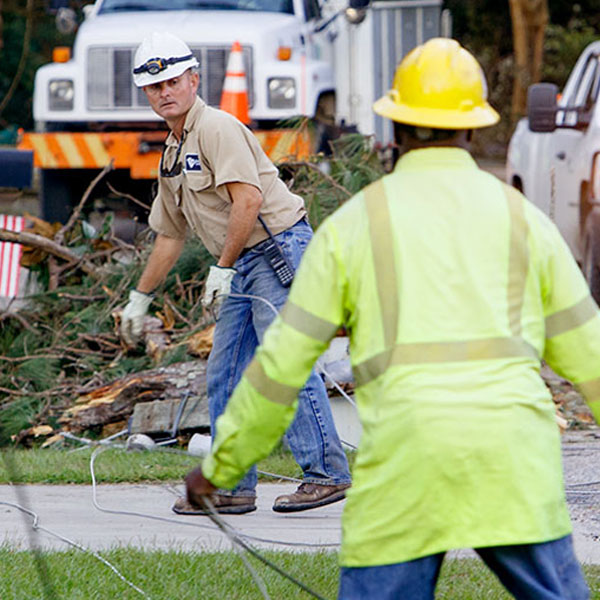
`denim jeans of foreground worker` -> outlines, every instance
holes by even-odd
[[[518,600],[588,600],[589,592],[579,564],[575,556],[571,536],[567,536],[557,540],[536,544],[505,546],[476,549],[479,556],[496,575],[508,591]],[[435,587],[444,555],[443,553],[406,562],[383,566],[359,568],[342,568],[338,600],[433,600]],[[485,590],[481,590],[483,598]]]
[[[207,386],[211,426],[211,430],[215,432],[215,422],[224,410],[228,400],[250,361],[268,326],[276,316],[272,308],[261,300],[228,296],[221,308],[215,330],[213,344],[207,367]],[[337,484],[350,482],[348,465],[334,424],[324,383],[314,369],[299,396],[299,406],[295,419],[285,435],[295,459],[303,470],[305,482],[325,484]],[[272,268],[267,262],[258,245],[238,259],[234,266],[237,272],[232,280],[231,294],[246,294],[266,299],[279,311],[286,300],[289,289],[281,286]],[[312,229],[306,221],[302,220],[291,228],[275,236],[292,265],[297,268],[302,255],[312,236]],[[257,479],[256,468],[253,467],[235,489],[233,494],[250,496],[254,495]]]

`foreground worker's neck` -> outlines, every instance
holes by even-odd
[[[422,141],[403,133],[397,141],[401,149],[401,153],[407,152],[412,150],[419,149],[437,147],[450,147],[461,148],[470,151],[471,145],[471,132],[466,130],[458,131],[456,135],[448,139],[436,141]]]
[[[185,121],[187,116],[187,111],[186,113],[174,119],[166,119],[167,124],[169,128],[172,132],[178,141],[182,138]]]

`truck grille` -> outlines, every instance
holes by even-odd
[[[134,86],[132,77],[133,61],[135,48],[90,47],[88,51],[87,76],[87,109],[92,110],[121,109],[147,109],[149,105],[143,91]],[[230,46],[192,46],[191,49],[199,63],[200,84],[198,93],[210,106],[219,106]],[[253,86],[252,51],[250,47],[244,47],[243,52],[247,81],[250,107],[253,105]]]

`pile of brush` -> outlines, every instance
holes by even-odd
[[[203,312],[200,301],[203,283],[209,265],[214,261],[197,239],[189,238],[179,261],[157,293],[146,324],[143,344],[134,349],[127,348],[119,336],[119,312],[140,275],[152,244],[152,234],[147,230],[138,236],[134,244],[126,244],[114,236],[110,214],[100,226],[92,228],[86,220],[87,196],[109,167],[91,183],[68,223],[63,226],[28,217],[28,230],[18,233],[0,230],[0,241],[17,241],[24,246],[22,263],[37,275],[38,289],[19,310],[0,313],[0,445],[15,443],[40,443],[68,425],[69,419],[82,411],[74,409],[84,400],[101,396],[100,389],[113,399],[128,381],[150,382],[157,372],[167,374],[161,385],[145,386],[144,395],[170,387],[169,374],[179,370],[166,367],[181,363],[181,373],[189,362],[205,356],[210,349],[211,316]],[[308,161],[279,164],[282,176],[292,190],[304,198],[314,227],[357,191],[384,173],[383,161],[368,138],[353,133],[333,142],[331,157],[318,156]],[[78,421],[77,431],[87,430],[102,436],[110,422]],[[127,412],[118,415],[119,419],[127,418]]]

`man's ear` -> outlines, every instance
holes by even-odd
[[[190,74],[191,83],[195,90],[197,92],[199,85],[199,74],[196,72],[191,71]]]

